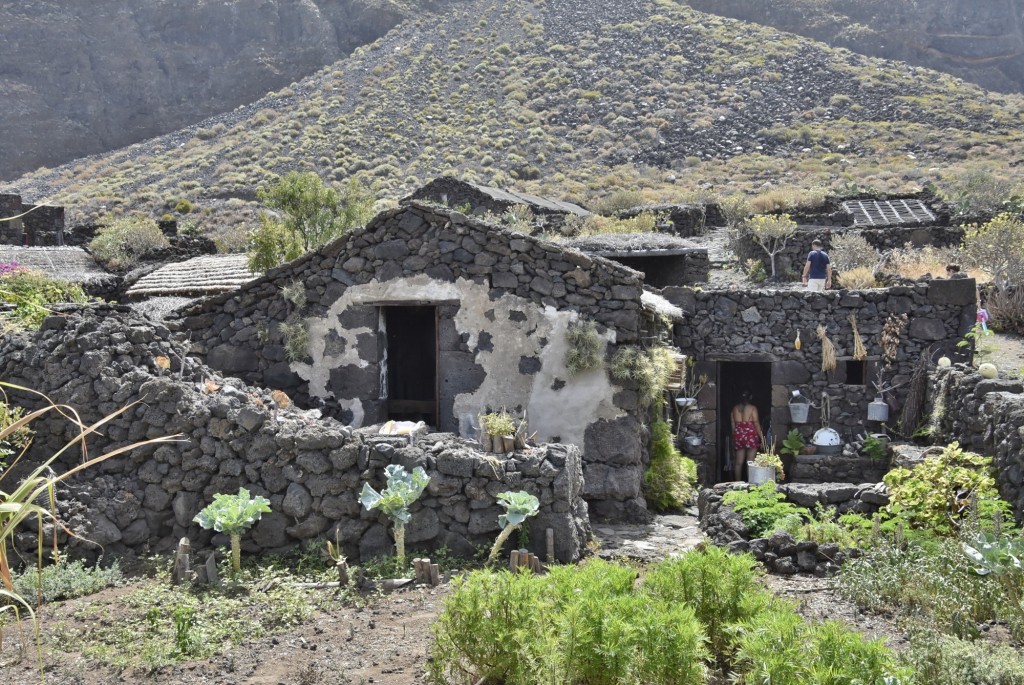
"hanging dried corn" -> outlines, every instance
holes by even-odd
[[[867,356],[867,352],[860,335],[857,325],[856,314],[850,314],[849,319],[852,329],[854,341],[853,352],[853,360],[865,360]]]
[[[886,366],[890,365],[896,360],[901,334],[903,329],[907,322],[908,318],[906,314],[890,315],[883,326],[881,337],[882,358]]]
[[[818,338],[822,344],[822,371],[827,372],[834,370],[837,364],[835,347],[831,340],[828,338],[826,329],[823,325],[819,325],[816,332]]]

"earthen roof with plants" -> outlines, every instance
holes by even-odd
[[[197,297],[218,294],[234,290],[257,277],[247,267],[246,255],[228,254],[199,256],[185,261],[165,265],[142,277],[127,289],[126,296],[132,297],[176,296]]]
[[[90,254],[81,248],[73,247],[20,247],[0,245],[0,263],[14,262],[22,266],[41,272],[50,277],[76,282],[84,282],[110,275],[101,268]]]

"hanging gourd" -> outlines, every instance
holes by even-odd
[[[854,341],[853,352],[853,359],[860,361],[867,359],[867,352],[858,330],[856,316],[855,314],[851,314],[849,317],[852,329]]]
[[[835,347],[831,340],[827,337],[827,331],[823,325],[817,326],[817,336],[822,344],[822,372],[829,372],[835,369],[837,364]]]
[[[796,334],[796,337],[794,341],[794,347],[796,350],[800,350],[802,346],[802,344],[800,336],[800,331],[798,330]]]

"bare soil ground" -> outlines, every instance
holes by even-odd
[[[202,661],[191,661],[154,671],[134,669],[120,671],[91,662],[65,646],[55,644],[55,631],[88,630],[93,619],[82,617],[85,605],[107,607],[106,621],[118,621],[126,609],[119,601],[129,588],[109,589],[91,596],[44,607],[40,614],[43,631],[43,657],[46,683],[62,685],[106,685],[110,683],[162,683],[180,685],[287,685],[346,684],[405,685],[425,683],[424,670],[431,638],[431,624],[442,607],[448,586],[432,589],[413,589],[382,597],[367,598],[368,605],[342,604],[317,613],[310,621],[292,629],[226,649],[221,654]],[[19,657],[17,631],[8,625],[0,654],[0,681],[6,685],[39,685],[40,677],[35,652],[31,646]]]

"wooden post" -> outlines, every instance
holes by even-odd
[[[211,585],[219,585],[220,583],[216,563],[215,552],[211,552],[205,564],[206,576],[206,582]]]
[[[336,567],[338,574],[340,587],[346,587],[349,582],[349,571],[347,561],[341,560],[336,563]]]
[[[433,563],[429,563],[429,573],[430,585],[437,587],[440,583],[440,575],[439,564]]]
[[[547,528],[545,532],[546,538],[547,563],[553,564],[555,561],[554,532],[552,528]]]
[[[510,571],[515,572],[517,571],[520,563],[520,553],[518,549],[513,549],[510,554],[510,566],[509,564]]]
[[[172,574],[172,584],[178,584],[191,581],[190,556],[190,541],[186,536],[180,539],[176,554]]]

